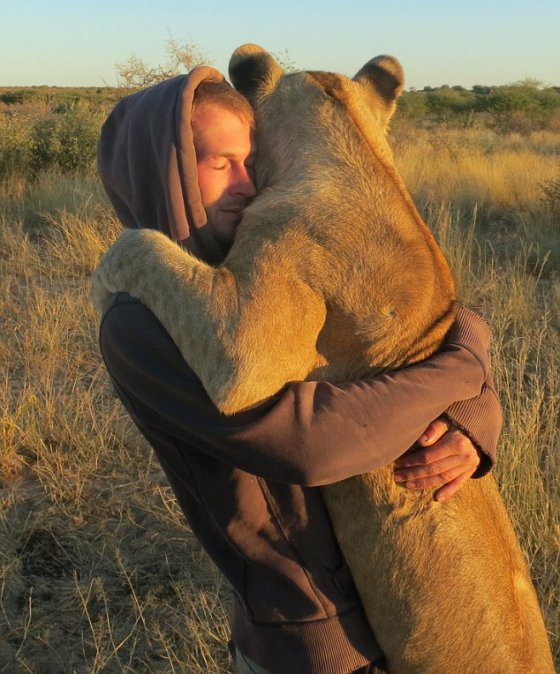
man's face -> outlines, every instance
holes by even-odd
[[[236,227],[241,218],[243,209],[247,206],[256,193],[252,177],[252,168],[255,153],[254,136],[249,122],[234,112],[214,104],[203,105],[193,115],[192,122],[197,160],[198,182],[203,204],[208,218],[206,227],[201,232],[202,236],[212,236],[221,247],[227,250],[233,242]]]

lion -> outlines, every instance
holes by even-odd
[[[403,71],[397,59],[382,55],[367,62],[352,79],[322,71],[285,74],[269,53],[254,45],[246,45],[233,52],[229,77],[255,108],[260,139],[256,172],[258,196],[245,212],[231,250],[223,263],[213,267],[190,255],[160,233],[147,229],[126,231],[104,257],[94,276],[94,299],[101,308],[110,294],[124,290],[146,304],[163,324],[219,409],[227,415],[246,409],[274,394],[290,380],[323,379],[336,382],[397,368],[425,359],[439,347],[454,319],[458,307],[453,278],[445,258],[398,175],[385,134],[403,84]],[[390,466],[322,488],[338,542],[347,561],[369,621],[392,674],[447,674],[451,672],[497,674],[552,674],[552,658],[537,598],[520,548],[492,476],[470,481],[450,501],[434,502],[432,490],[412,491],[397,487]]]

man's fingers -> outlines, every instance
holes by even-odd
[[[417,443],[421,448],[410,451],[395,461],[395,465],[399,467],[423,464],[436,461],[453,452],[455,450],[446,447],[447,443],[442,443],[441,440],[447,438],[446,434],[454,429],[443,416],[431,422]]]
[[[425,447],[432,445],[440,439],[450,428],[450,424],[444,417],[440,417],[431,422],[417,442],[418,445]]]
[[[446,436],[434,446],[410,451],[400,457],[394,462],[395,468],[401,469],[416,466],[423,466],[429,464],[438,462],[456,454],[462,453],[452,442],[448,442]]]
[[[432,477],[440,477],[440,485],[449,472],[458,468],[465,470],[469,467],[464,461],[462,457],[457,455],[451,455],[437,461],[423,463],[406,467],[398,467],[394,472],[394,479],[398,482],[404,482]]]
[[[414,476],[408,476],[404,478],[395,476],[395,479],[399,486],[409,489],[423,489],[440,486],[454,481],[456,478],[465,473],[465,465],[457,465],[445,469],[435,474],[418,474]],[[475,467],[467,470],[467,474],[474,472]]]
[[[431,446],[412,450],[397,459],[394,463],[395,468],[398,470],[415,466],[421,466],[432,463],[436,463],[450,457],[455,456],[460,457],[465,464],[470,464],[473,460],[478,464],[480,460],[477,450],[469,438],[453,426],[449,431],[445,433],[441,439]]]
[[[441,503],[451,498],[467,480],[471,477],[472,473],[467,471],[444,485],[434,493],[434,500]]]
[[[468,471],[474,473],[480,461],[478,454],[474,448],[469,452],[459,451],[449,454],[445,451],[439,451],[435,447],[428,450],[423,450],[413,453],[420,455],[416,458],[412,457],[408,463],[402,462],[394,465],[394,480],[399,483],[407,483],[403,485],[409,487],[408,483],[416,482],[418,486],[409,488],[421,488],[425,486],[432,486],[444,483],[454,479],[459,472]],[[429,484],[425,481],[431,478],[435,478],[429,480]]]

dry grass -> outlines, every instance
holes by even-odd
[[[532,227],[551,224],[544,198],[543,186],[546,181],[560,182],[560,135],[549,132],[536,132],[525,138],[518,135],[502,136],[488,129],[474,129],[467,132],[454,129],[420,130],[402,126],[394,131],[399,169],[404,180],[420,206],[433,202],[445,202],[470,213],[476,205],[481,217],[487,221],[505,220],[510,224],[523,223]]]
[[[98,258],[119,229],[94,179],[45,174],[33,186],[14,178],[4,188],[0,219],[0,310],[1,340],[0,432],[0,673],[222,673],[228,671],[227,632],[228,593],[223,582],[186,527],[160,470],[114,396],[95,344],[97,319],[88,301],[88,277]],[[551,148],[558,147],[558,136],[501,139],[487,132],[412,134],[403,129],[396,131],[399,162],[406,180],[440,238],[455,269],[465,302],[480,309],[494,323],[494,373],[507,414],[497,475],[531,566],[557,657],[559,653],[560,463],[558,448],[560,262],[546,251],[558,244],[558,217],[542,198],[542,181],[557,181],[559,168]]]
[[[48,674],[79,672],[224,672],[227,668],[227,598],[218,575],[187,530],[151,453],[124,413],[111,388],[96,345],[96,317],[88,300],[89,276],[98,257],[118,231],[118,225],[100,197],[98,183],[46,175],[25,194],[21,204],[9,203],[0,215],[1,322],[3,338],[0,353],[0,366],[4,373],[0,394],[0,494],[3,506],[0,518],[0,672]]]

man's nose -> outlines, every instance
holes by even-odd
[[[244,196],[246,198],[253,198],[256,194],[256,189],[252,178],[247,167],[243,164],[238,170],[235,175],[231,189],[232,193]]]

